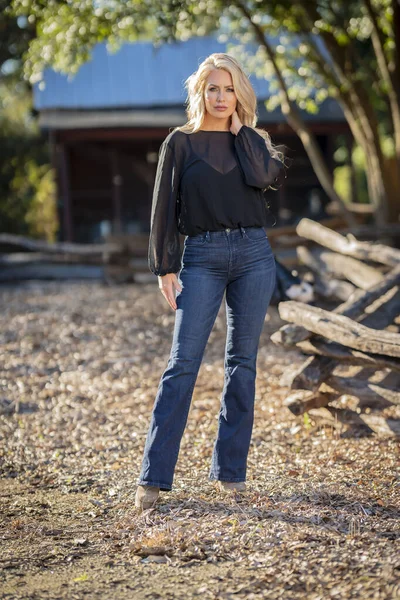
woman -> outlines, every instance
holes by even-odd
[[[272,145],[267,133],[253,128],[256,122],[256,97],[249,80],[236,60],[226,54],[216,53],[206,58],[186,82],[188,90],[187,123],[171,132],[161,145],[152,204],[149,249],[149,268],[158,278],[161,293],[176,312],[172,346],[167,366],[160,380],[145,446],[135,503],[139,509],[149,508],[157,499],[160,491],[171,491],[175,467],[198,372],[209,336],[225,293],[227,318],[227,336],[225,358],[225,379],[221,402],[218,433],[214,448],[209,478],[217,481],[221,490],[245,491],[246,465],[253,424],[257,352],[262,327],[275,284],[275,260],[264,229],[268,211],[262,191],[276,182],[283,169],[282,156]],[[185,234],[182,261],[180,257],[179,233]]]

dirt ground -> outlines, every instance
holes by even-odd
[[[147,427],[159,379],[166,365],[172,337],[174,314],[162,297],[155,282],[118,287],[68,282],[64,283],[30,283],[0,289],[0,427],[1,448],[0,597],[6,599],[184,599],[201,597],[205,599],[377,599],[400,598],[400,472],[398,440],[370,435],[365,431],[317,426],[309,417],[294,417],[282,404],[288,390],[278,386],[284,370],[305,360],[301,352],[283,350],[273,345],[268,338],[281,324],[276,307],[270,307],[261,340],[258,362],[255,424],[249,458],[247,494],[220,494],[208,477],[223,382],[223,360],[226,329],[224,304],[212,331],[196,385],[175,475],[173,492],[163,494],[155,508],[138,515],[134,507],[134,494]],[[385,410],[388,416],[399,416],[397,407]]]

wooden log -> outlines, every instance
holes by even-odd
[[[12,281],[36,279],[47,280],[70,279],[102,279],[104,276],[104,267],[95,265],[45,264],[33,265],[20,265],[10,269],[0,269],[0,282],[8,282]]]
[[[266,232],[269,239],[279,238],[286,235],[296,235],[297,238],[296,229],[297,225],[286,225],[282,226],[278,226],[274,227],[266,228]],[[337,228],[345,226],[345,220],[340,216],[326,218],[320,221],[321,224],[331,228]]]
[[[346,279],[361,289],[366,290],[375,285],[384,279],[384,275],[378,270],[365,264],[358,260],[332,252],[316,250],[311,251],[304,246],[298,246],[297,253],[300,262],[315,272],[327,278],[331,275],[337,278]]]
[[[347,425],[352,427],[357,426],[361,426],[369,431],[370,434],[374,433],[381,437],[398,437],[400,434],[400,419],[389,419],[377,414],[369,414],[363,413],[359,414],[354,411],[347,409],[342,409],[331,407],[322,407],[309,410],[310,416],[318,422],[328,425],[340,430],[343,429],[343,425]]]
[[[332,313],[344,315],[353,319],[359,318],[363,314],[364,310],[389,290],[400,284],[400,265],[384,276],[383,280],[368,290],[366,291],[358,290],[345,302],[334,309]],[[313,334],[304,327],[299,325],[286,324],[282,327],[270,337],[274,343],[279,343],[285,346],[290,346],[298,341],[309,339]]]
[[[278,345],[282,345],[286,347],[290,347],[297,343],[308,339],[313,334],[303,327],[291,324],[286,324],[279,329],[270,336],[272,342]]]
[[[19,248],[24,248],[28,250],[49,253],[78,254],[83,256],[97,254],[106,254],[119,253],[123,251],[123,247],[119,244],[112,243],[102,244],[80,244],[65,242],[59,242],[49,243],[45,241],[35,240],[21,236],[10,234],[0,233],[0,244],[12,246]]]
[[[382,280],[363,293],[361,290],[357,290],[355,295],[339,306],[335,308],[333,312],[353,319],[361,317],[365,309],[382,296],[389,290],[400,284],[400,264],[385,275]]]
[[[332,342],[328,342],[316,336],[308,340],[300,342],[296,346],[306,354],[323,356],[342,363],[381,368],[388,368],[393,370],[400,371],[400,359],[388,357],[376,354],[371,354],[345,347],[339,344]],[[312,387],[317,386],[323,381],[324,373],[332,371],[333,362],[329,361],[326,371],[319,367],[315,376],[316,380],[312,382]],[[302,364],[302,371],[303,377],[299,382],[295,377],[292,383],[294,390],[298,387],[301,389],[310,389],[302,387],[304,379],[304,372],[305,368]],[[311,368],[316,369],[316,362],[310,361]]]
[[[104,257],[100,254],[85,254],[84,256],[67,253],[63,254],[56,253],[36,252],[14,252],[16,253],[4,254],[0,254],[0,267],[8,268],[21,266],[22,265],[31,265],[43,263],[52,264],[94,264],[101,265],[105,262]],[[121,255],[112,255],[116,257]]]
[[[360,224],[350,228],[346,227],[336,227],[329,224],[326,225],[342,235],[352,235],[358,238],[363,237],[369,240],[389,237],[396,238],[400,237],[400,223],[393,223],[382,225],[374,224],[369,225],[365,224]],[[325,224],[321,221],[323,225]]]
[[[303,218],[297,226],[296,231],[298,235],[313,241],[338,253],[362,260],[367,260],[391,266],[397,266],[400,262],[400,250],[386,245],[366,242],[360,242],[354,236],[349,234],[346,238],[339,233],[312,220]]]
[[[384,294],[372,304],[358,321],[363,325],[373,329],[382,330],[393,324],[395,320],[400,314],[400,287],[396,286]]]
[[[307,360],[297,371],[294,376],[290,386],[294,389],[307,389],[316,391],[321,383],[329,372],[333,370],[336,358],[323,358],[316,356]],[[393,322],[400,312],[400,292],[397,286],[384,294],[379,300],[379,306],[377,301],[369,308],[373,311],[365,317],[362,322],[363,326],[378,330],[383,329]],[[381,356],[379,361],[379,355],[364,353],[357,350],[347,349],[347,356],[360,359],[359,361],[353,360],[354,363],[372,361],[374,356],[376,365],[386,362],[396,362],[396,359]],[[327,342],[322,338],[311,338],[310,346],[316,341],[316,343],[324,344],[325,350],[324,354],[328,354],[328,348],[335,345],[331,342]],[[343,346],[338,345],[339,348],[346,350]],[[308,342],[304,340],[303,345]]]
[[[384,331],[378,331],[364,326],[347,317],[330,312],[298,302],[292,301],[280,302],[278,307],[279,313],[282,319],[296,324],[301,324],[314,333],[324,336],[331,340],[352,348],[368,352],[391,356],[400,357],[400,334]]]
[[[294,415],[298,416],[308,411],[313,408],[317,408],[326,406],[337,397],[337,394],[314,392],[303,390],[299,390],[292,393],[285,399],[284,404]]]
[[[398,373],[390,373],[381,381],[370,381],[369,376],[364,376],[363,371],[356,375],[346,376],[330,374],[317,390],[306,390],[298,389],[291,393],[285,400],[285,404],[291,411],[293,406],[293,413],[300,415],[312,408],[319,406],[325,406],[335,398],[339,398],[344,395],[353,397],[357,399],[359,406],[366,407],[385,408],[393,405],[400,406],[400,392],[399,377]],[[280,383],[283,387],[290,387],[290,383],[293,377],[291,371],[286,371],[281,378]]]
[[[336,375],[331,375],[321,385],[318,391],[312,393],[321,394],[336,394],[336,397],[344,394],[356,397],[359,401],[361,406],[377,406],[381,408],[395,404],[400,406],[400,388],[398,378],[390,383],[380,382],[372,382],[367,379],[359,379],[356,377],[344,377]]]
[[[329,300],[347,301],[357,288],[349,282],[336,279],[329,279],[322,277],[315,273],[314,276],[314,292],[318,295]]]

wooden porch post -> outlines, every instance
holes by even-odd
[[[111,152],[112,176],[112,192],[113,214],[113,234],[119,234],[122,230],[122,189],[123,179],[120,173],[119,153],[117,148],[113,148]]]
[[[74,241],[71,199],[70,177],[69,170],[69,155],[67,145],[61,142],[58,147],[60,171],[60,188],[62,203],[63,227],[64,233],[63,237],[65,241],[71,242]]]

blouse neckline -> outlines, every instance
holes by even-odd
[[[216,133],[233,133],[229,130],[198,130],[198,132]]]

